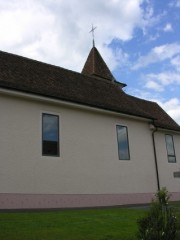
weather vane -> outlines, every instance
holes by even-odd
[[[93,23],[92,25],[92,28],[89,33],[92,33],[93,45],[93,47],[95,47],[94,34],[94,32],[97,27],[93,27]]]

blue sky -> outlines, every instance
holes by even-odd
[[[114,70],[114,74],[118,80],[124,82],[128,85],[125,91],[130,94],[144,98],[149,100],[156,101],[180,124],[180,29],[180,1],[149,1],[142,5],[142,9],[149,8],[150,16],[149,26],[144,29],[140,28],[135,29],[132,39],[128,41],[121,41],[116,39],[112,40],[110,47],[115,51],[121,49],[125,60],[122,65],[118,65]]]
[[[180,0],[81,0],[60,0],[56,1],[48,0],[10,0],[8,1],[0,0],[0,50],[13,53],[35,59],[79,72],[83,69],[83,65],[92,46],[92,38],[89,32],[93,23],[97,27],[95,31],[95,42],[96,46],[117,80],[127,84],[125,92],[132,95],[157,102],[180,124],[180,14]]]

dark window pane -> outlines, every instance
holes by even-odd
[[[174,156],[168,156],[168,161],[171,162],[176,162],[176,157]]]
[[[43,114],[42,119],[42,151],[43,155],[55,156],[59,156],[59,116],[55,115],[47,114]]]
[[[58,156],[59,155],[58,150],[58,142],[52,141],[43,141],[43,155],[56,156]]]
[[[128,136],[127,131],[127,127],[118,125],[117,128],[117,133],[118,147],[119,159],[122,160],[129,160],[130,158],[129,149]]]
[[[174,147],[173,136],[171,135],[165,135],[166,145],[168,157],[168,161],[171,162],[176,162],[175,150]]]

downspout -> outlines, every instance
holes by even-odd
[[[152,134],[153,145],[154,155],[155,164],[156,174],[157,182],[158,192],[160,190],[160,186],[159,173],[157,159],[156,147],[155,140],[155,134],[158,130],[156,126],[155,128],[155,126],[153,123],[154,131],[153,129]]]

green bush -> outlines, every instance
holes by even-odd
[[[166,188],[162,188],[161,190],[157,192],[155,196],[156,198],[152,202],[150,209],[145,217],[139,220],[138,221],[138,233],[137,235],[139,240],[176,240],[177,238],[177,219],[174,210],[168,204],[170,196]]]

